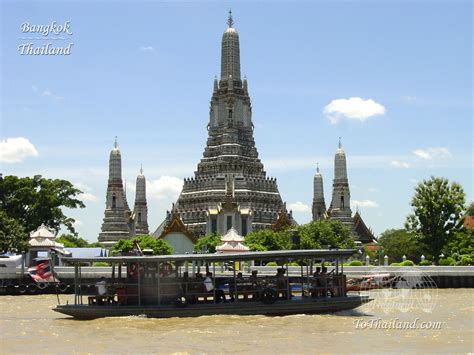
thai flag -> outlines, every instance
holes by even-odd
[[[28,272],[33,279],[37,282],[53,282],[55,281],[51,268],[49,261],[47,261],[42,263],[28,269]]]

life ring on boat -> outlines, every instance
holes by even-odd
[[[39,290],[43,290],[46,289],[48,285],[46,284],[48,283],[43,282],[39,282],[37,283],[37,287]]]
[[[262,292],[260,297],[263,303],[266,304],[271,304],[275,303],[278,297],[277,292],[272,288],[265,288]]]
[[[20,294],[24,294],[26,292],[27,288],[25,284],[22,284],[18,285],[18,291]]]
[[[37,287],[36,283],[32,283],[28,284],[27,288],[27,292],[30,294],[34,294],[36,293],[38,288]]]
[[[69,286],[65,283],[59,283],[58,287],[57,285],[59,291],[62,293],[65,293],[67,290]]]
[[[142,275],[144,274],[144,268],[143,266],[139,266],[138,263],[131,263],[129,269],[129,275],[135,277],[139,274]]]
[[[170,275],[172,272],[172,265],[170,263],[166,262],[160,265],[160,276],[163,277]]]
[[[174,303],[177,308],[183,308],[187,306],[188,302],[187,298],[184,296],[178,296],[175,300],[175,302]]]

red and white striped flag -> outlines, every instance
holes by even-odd
[[[42,263],[28,269],[28,272],[33,279],[37,282],[53,282],[55,281],[50,265],[49,261],[47,261]]]

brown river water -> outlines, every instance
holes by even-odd
[[[423,293],[414,296],[422,303],[406,307],[384,307],[382,302],[364,305],[356,310],[325,315],[299,315],[280,317],[252,316],[210,316],[193,318],[150,319],[139,317],[105,318],[89,321],[76,321],[51,310],[57,303],[55,295],[19,296],[0,296],[0,354],[75,353],[178,353],[182,354],[217,353],[297,354],[318,353],[382,353],[387,352],[440,353],[474,353],[474,289],[441,289],[415,291]],[[61,295],[61,302],[72,301],[73,296]],[[383,295],[379,291],[371,291],[378,302]],[[399,329],[409,323],[413,329]],[[423,304],[431,303],[425,308]]]

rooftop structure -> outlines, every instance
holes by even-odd
[[[243,235],[255,230],[272,227],[278,218],[278,214],[284,207],[275,178],[267,177],[264,167],[259,158],[253,135],[252,109],[247,80],[241,78],[239,36],[234,27],[234,21],[230,12],[227,23],[228,27],[223,33],[221,47],[221,69],[220,80],[214,79],[213,92],[210,105],[207,143],[201,160],[198,165],[193,177],[184,179],[184,185],[175,207],[177,212],[184,223],[195,236],[201,236],[210,233],[223,233],[232,228]]]
[[[217,252],[226,253],[231,253],[246,252],[250,251],[250,248],[244,245],[245,238],[237,233],[237,232],[234,228],[230,228],[226,234],[221,237],[222,244],[216,247]]]

